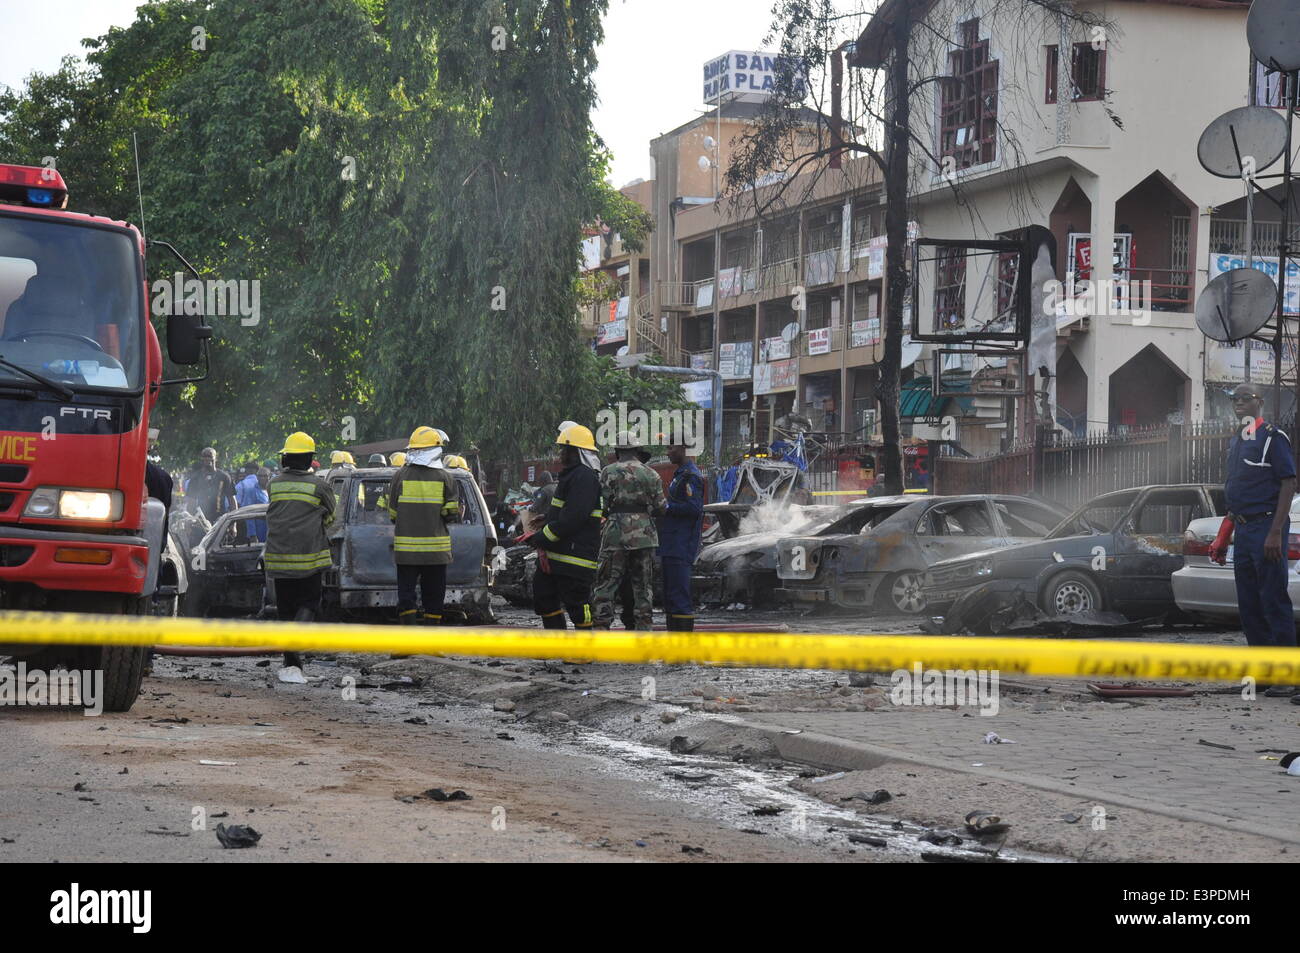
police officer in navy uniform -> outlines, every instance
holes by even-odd
[[[691,586],[693,565],[700,548],[704,494],[704,479],[694,463],[687,458],[686,447],[680,434],[669,435],[668,453],[669,461],[677,467],[667,491],[665,515],[658,519],[659,554],[662,562],[665,613],[668,631],[694,631],[694,617]]]
[[[1234,568],[1240,624],[1250,646],[1295,646],[1294,612],[1288,593],[1288,561],[1289,511],[1296,484],[1296,471],[1289,440],[1284,431],[1262,419],[1262,399],[1251,384],[1237,385],[1232,396],[1234,413],[1242,422],[1242,429],[1232,440],[1228,450],[1227,507],[1233,524]],[[1273,697],[1295,695],[1295,686],[1274,685],[1264,693]],[[1210,555],[1222,562],[1223,554],[1221,548]]]

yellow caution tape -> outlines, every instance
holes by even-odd
[[[583,658],[612,663],[706,663],[751,667],[892,671],[906,669],[998,671],[1002,675],[1074,676],[1094,678],[1238,681],[1247,675],[1266,682],[1300,683],[1300,648],[1281,648],[1110,641],[898,635],[796,634],[698,632],[653,634],[618,631],[585,632],[531,629],[332,624],[285,623],[60,613],[0,612],[0,642],[90,645],[176,645],[227,648],[274,648],[287,651],[357,652],[535,658]]]

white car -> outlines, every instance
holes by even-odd
[[[1209,549],[1219,531],[1223,518],[1217,516],[1193,520],[1188,526],[1184,538],[1184,566],[1171,575],[1175,601],[1180,609],[1192,615],[1217,621],[1235,621],[1238,617],[1237,599],[1233,565],[1233,546],[1229,547],[1225,564],[1221,565],[1210,560]],[[1300,619],[1300,493],[1293,500],[1290,510],[1291,523],[1287,555],[1289,562],[1288,591],[1299,621]]]

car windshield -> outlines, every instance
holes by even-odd
[[[1120,518],[1128,512],[1136,495],[1131,493],[1118,496],[1108,496],[1089,503],[1074,513],[1059,525],[1047,538],[1053,539],[1081,535],[1098,535],[1111,531]]]
[[[0,358],[76,389],[88,387],[135,391],[141,387],[143,355],[141,282],[137,270],[138,257],[131,238],[122,232],[53,221],[0,215]],[[0,381],[31,379],[14,369],[0,366]]]

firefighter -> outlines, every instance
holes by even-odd
[[[600,465],[592,432],[584,426],[574,425],[560,432],[557,443],[562,468],[545,522],[540,531],[529,536],[525,541],[539,548],[537,572],[533,580],[534,607],[546,629],[565,629],[565,610],[578,630],[592,629],[591,589],[598,565],[602,511],[599,474]]]
[[[407,457],[406,453],[401,451],[397,451],[390,456],[389,465],[393,467],[399,468],[405,465]]]
[[[278,619],[285,621],[310,622],[319,616],[322,596],[322,573],[333,564],[324,528],[332,521],[335,509],[335,495],[327,484],[309,469],[316,444],[308,434],[296,431],[287,438],[281,452],[281,472],[268,482],[269,503],[266,516],[266,540],[263,558],[266,574],[273,582]],[[301,669],[302,661],[297,652],[285,653],[284,667]]]
[[[653,629],[653,579],[655,552],[658,540],[654,518],[664,513],[665,497],[659,476],[640,459],[641,443],[625,431],[616,438],[616,461],[603,468],[600,477],[606,520],[601,535],[596,587],[593,592],[594,628],[609,629],[614,615],[614,599],[619,596],[625,578],[629,579],[634,603],[633,628],[646,631]]]
[[[659,552],[662,561],[665,613],[669,631],[694,631],[694,617],[691,587],[692,568],[700,547],[704,496],[704,482],[699,470],[688,458],[685,443],[680,433],[667,436],[669,461],[677,467],[666,493],[666,511],[658,522]]]
[[[411,434],[405,464],[393,477],[388,496],[387,509],[395,524],[394,549],[397,573],[399,622],[405,625],[417,624],[417,583],[423,607],[422,622],[427,625],[441,625],[446,588],[447,566],[452,562],[451,537],[446,523],[459,521],[459,506],[455,480],[444,467],[442,436],[431,427],[420,426]]]
[[[384,467],[388,465],[388,461],[382,453],[372,453],[367,460],[367,467]]]

